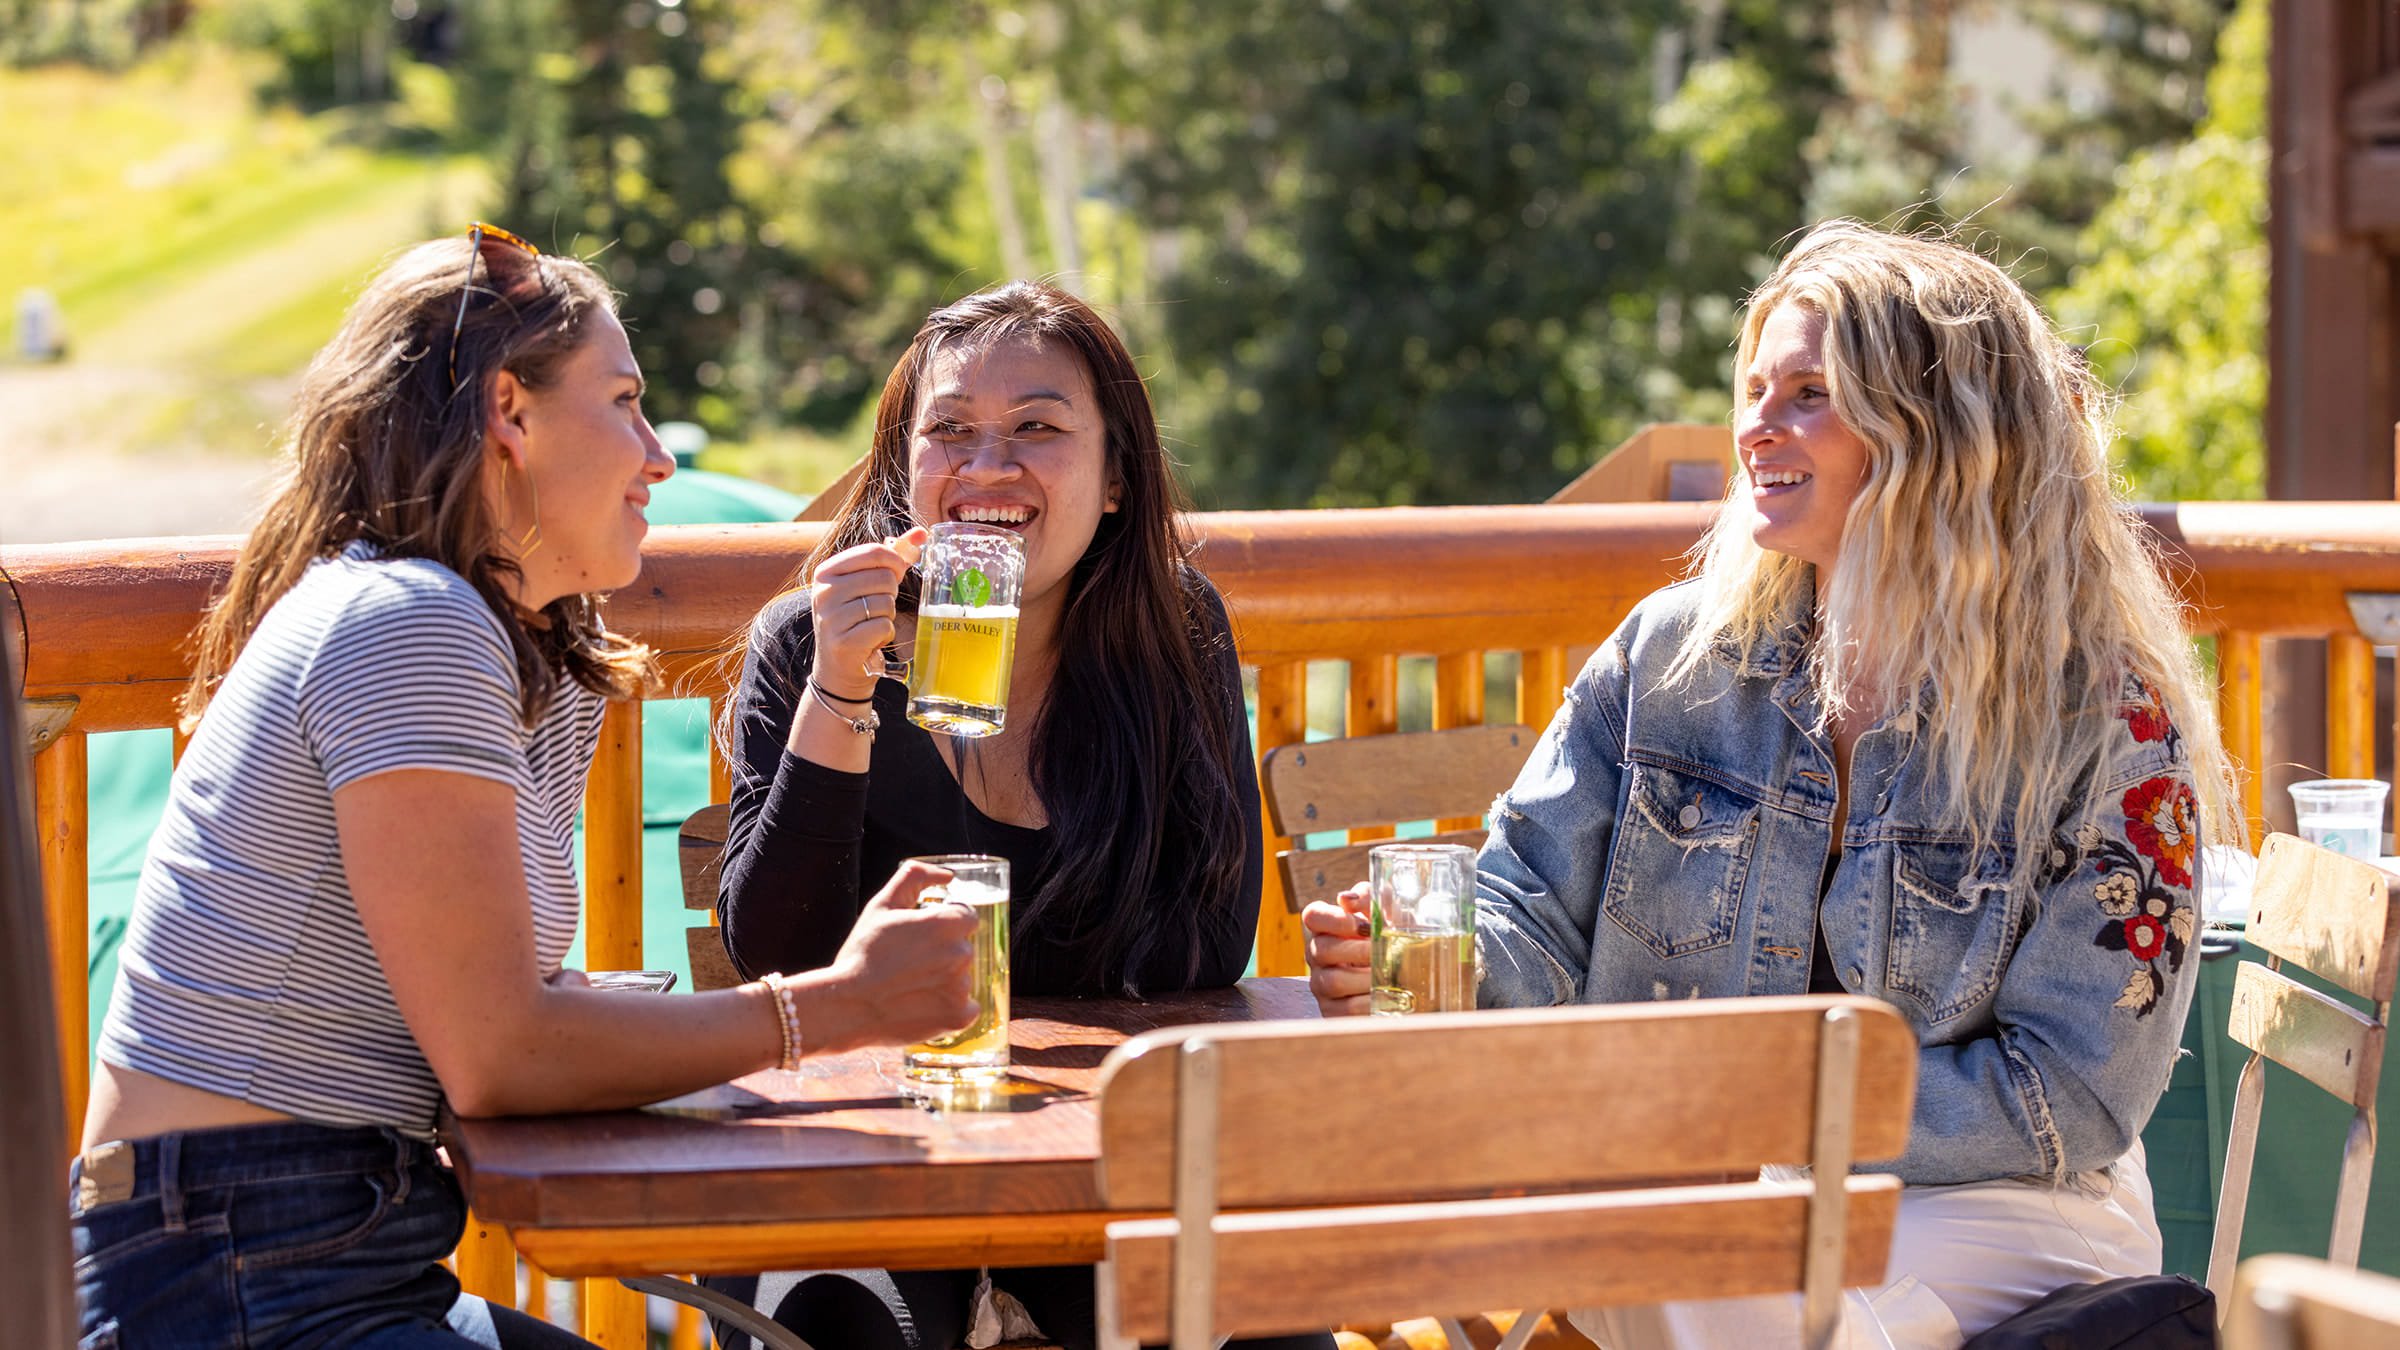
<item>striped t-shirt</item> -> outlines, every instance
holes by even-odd
[[[174,776],[166,810],[148,853],[98,1055],[119,1065],[328,1125],[387,1125],[430,1138],[441,1091],[403,1019],[358,915],[345,875],[331,798],[339,787],[400,768],[445,770],[511,784],[541,970],[556,970],[574,938],[579,896],[570,840],[604,705],[599,697],[565,680],[534,728],[524,728],[512,651],[496,616],[468,581],[432,560],[379,558],[360,544],[316,565],[268,611],[212,700]]]

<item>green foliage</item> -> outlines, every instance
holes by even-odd
[[[2265,130],[2267,0],[2244,0],[2221,39],[2218,63],[2207,85],[2209,112],[2192,141],[2138,154],[2119,175],[2117,195],[2094,219],[2082,242],[2090,262],[2055,300],[2056,311],[2074,337],[2089,329],[2091,360],[2099,373],[2122,392],[2120,461],[2140,494],[2156,499],[2256,497],[2262,492],[2264,451],[2267,157]]]
[[[1077,92],[1175,151],[1128,162],[1126,187],[1135,217],[1188,248],[1183,264],[1159,284],[1163,325],[1188,380],[1173,417],[1189,440],[1196,487],[1206,500],[1268,505],[1523,499],[1557,485],[1588,452],[1607,408],[1633,401],[1636,363],[1592,362],[1613,355],[1611,299],[1657,276],[1670,219],[1656,207],[1669,167],[1648,130],[1647,88],[1623,72],[1641,70],[1668,5],[1467,7],[1430,0],[1353,5],[1274,0],[1249,6],[1141,5],[1124,22],[1143,36],[1117,44]]]

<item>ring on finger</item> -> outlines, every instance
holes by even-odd
[[[864,617],[871,620],[874,616],[869,598],[862,595],[859,599]]]

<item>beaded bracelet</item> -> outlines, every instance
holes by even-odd
[[[789,978],[772,974],[758,982],[766,991],[773,1005],[778,1021],[780,1048],[777,1069],[787,1072],[797,1071],[800,1066],[803,1044],[800,1021]]]

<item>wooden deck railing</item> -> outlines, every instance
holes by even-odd
[[[1689,503],[1209,514],[1194,518],[1203,566],[1228,598],[1244,662],[1258,669],[1258,753],[1302,739],[1308,723],[1306,666],[1322,659],[1350,665],[1344,725],[1353,736],[1396,730],[1399,659],[1405,654],[1435,657],[1434,726],[1483,721],[1485,652],[1520,652],[1515,720],[1542,725],[1560,704],[1569,649],[1601,641],[1638,599],[1671,578],[1713,508]],[[15,593],[0,592],[0,627],[17,627],[26,640],[25,694],[37,716],[65,726],[35,757],[37,809],[54,950],[71,1137],[77,1135],[88,1082],[86,735],[170,724],[186,670],[183,646],[238,541],[212,537],[0,549]],[[2369,777],[2375,765],[2373,646],[2354,615],[2352,597],[2400,596],[2400,503],[2188,503],[2145,510],[2167,561],[2216,643],[2227,746],[2244,767],[2247,814],[2260,819],[2262,637],[2330,638],[2328,774]],[[663,653],[667,696],[723,696],[725,648],[819,536],[815,524],[662,528],[651,536],[642,578],[612,601],[611,621]],[[642,965],[639,709],[618,705],[607,719],[587,801],[587,956],[595,969]],[[1298,973],[1300,937],[1270,866],[1258,937],[1261,973]],[[586,1324],[603,1343],[636,1344],[622,1299],[594,1293]],[[470,1242],[460,1261],[471,1287],[497,1291],[506,1251]]]

